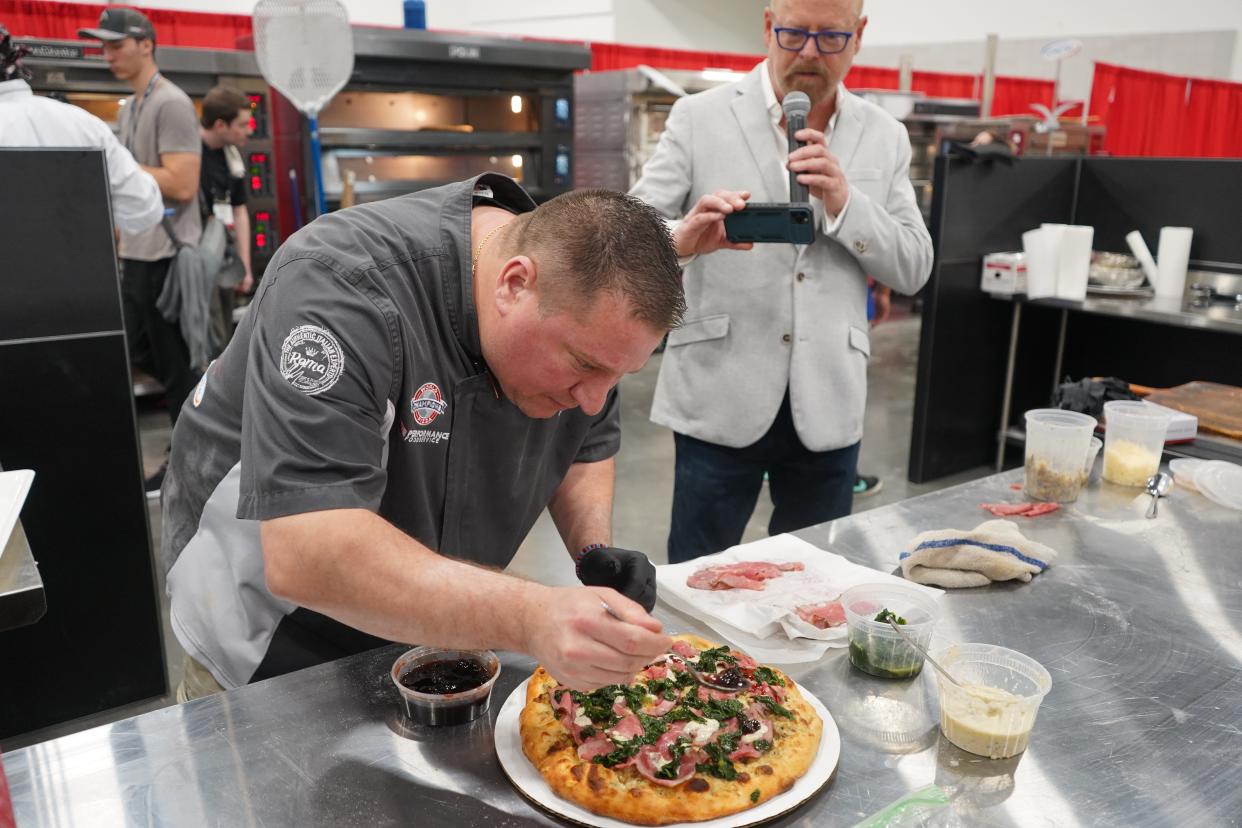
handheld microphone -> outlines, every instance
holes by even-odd
[[[796,133],[807,126],[806,119],[811,107],[810,98],[802,91],[791,91],[784,96],[782,107],[786,122],[788,145],[791,153],[805,144],[794,137]],[[790,198],[791,203],[809,203],[809,189],[797,181],[797,173],[789,170]]]

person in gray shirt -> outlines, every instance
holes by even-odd
[[[655,210],[622,193],[582,189],[537,206],[515,181],[495,173],[478,178],[325,215],[285,241],[265,273],[250,310],[221,357],[210,365],[177,423],[163,496],[162,546],[173,630],[189,656],[179,700],[254,682],[395,641],[459,648],[496,648],[531,653],[561,681],[577,690],[627,681],[670,643],[649,613],[655,602],[654,568],[643,553],[611,547],[614,456],[620,446],[617,381],[641,368],[684,311],[685,301],[670,234]],[[500,574],[545,507],[549,510],[585,587],[553,588]]]
[[[201,143],[196,112],[189,96],[161,75],[155,60],[155,31],[149,19],[134,9],[110,7],[103,11],[98,27],[78,31],[81,37],[100,40],[111,71],[135,91],[122,107],[118,118],[121,142],[158,184],[166,206],[174,211],[170,222],[137,233],[122,232],[120,240],[123,311],[132,360],[164,384],[171,423],[176,424],[182,402],[199,379],[199,369],[190,363],[189,351],[176,323],[167,322],[155,307],[176,250],[172,235],[182,244],[197,246],[203,230],[197,200],[200,176]],[[147,482],[148,491],[159,490],[163,469]]]

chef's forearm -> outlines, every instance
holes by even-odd
[[[548,505],[548,509],[568,551],[572,554],[591,544],[611,544],[612,515],[615,475],[615,460],[609,459],[592,463],[574,463]]]
[[[352,627],[388,640],[460,648],[489,648],[529,651],[525,622],[547,597],[548,588],[438,555],[369,510],[343,508],[263,521],[261,531],[267,585],[274,595],[333,618]]]

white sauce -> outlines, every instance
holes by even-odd
[[[653,765],[657,771],[671,763],[671,759],[665,759],[657,754],[653,759]]]
[[[685,735],[689,736],[696,745],[702,745],[710,742],[720,727],[720,722],[714,719],[709,718],[702,722],[689,722],[683,732]]]
[[[766,738],[772,729],[767,724],[761,722],[761,726],[760,729],[750,734],[743,735],[740,742],[747,743],[752,743],[758,740]]]
[[[964,691],[944,686],[941,695],[941,728],[948,741],[969,752],[995,759],[1009,758],[1027,749],[1037,709],[1024,699],[1002,689],[966,683]]]
[[[574,720],[574,724],[580,727],[586,727],[592,725],[592,721],[585,713],[580,713]]]

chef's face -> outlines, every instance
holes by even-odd
[[[867,18],[861,15],[862,0],[772,0],[770,7],[764,11],[764,33],[771,73],[779,100],[792,90],[802,91],[816,104],[832,95],[849,70],[860,45]],[[807,38],[800,51],[791,51],[781,46],[774,28],[800,29],[811,32],[828,31],[853,33],[843,51],[832,54],[820,54],[814,38]]]
[[[138,76],[151,63],[154,44],[148,39],[139,40],[132,37],[127,37],[117,41],[104,41],[103,46],[103,54],[114,76],[121,80],[126,81]]]
[[[629,302],[618,294],[603,293],[586,307],[540,308],[539,287],[522,285],[518,274],[510,274],[518,281],[504,282],[497,289],[498,326],[485,345],[485,358],[505,396],[530,418],[546,418],[575,407],[592,416],[602,411],[609,393],[624,374],[640,371],[662,339],[664,333],[633,317]],[[513,264],[524,260],[533,269],[532,260],[518,255],[505,268],[525,266]]]

